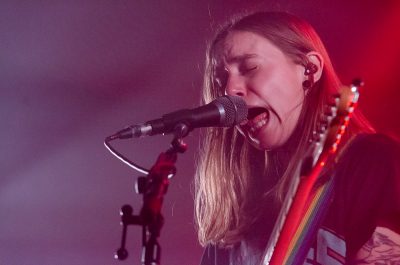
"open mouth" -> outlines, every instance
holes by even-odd
[[[253,135],[255,135],[257,132],[259,130],[265,125],[267,124],[270,116],[270,113],[268,109],[261,107],[250,107],[248,111],[248,115],[247,120],[242,123],[241,122],[241,127],[245,129]]]
[[[269,113],[269,112],[266,108],[260,107],[250,107],[248,111],[248,114],[247,119],[250,120],[254,119],[254,118],[263,113]]]

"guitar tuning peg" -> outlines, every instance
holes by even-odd
[[[353,78],[352,84],[353,86],[360,87],[364,86],[364,81],[360,78],[355,78],[354,80]]]
[[[328,120],[324,120],[326,121],[321,121],[320,123],[320,127],[324,129],[322,130],[326,130],[327,129],[329,124]]]
[[[334,105],[330,106],[327,106],[325,110],[325,115],[329,117],[336,116],[337,110],[337,109],[336,105],[332,106]]]
[[[324,123],[320,123],[315,132],[320,134],[325,132],[327,127],[327,126],[326,122],[324,125]]]
[[[333,113],[332,112],[332,108],[328,107],[326,107],[324,111],[324,115],[327,117],[331,117]]]
[[[323,134],[326,132],[326,128],[325,127],[321,127],[318,131],[318,133],[322,135]]]
[[[341,100],[341,99],[340,95],[335,95],[333,99],[333,101],[328,105],[336,108],[337,108]]]
[[[312,137],[312,142],[317,143],[319,143],[322,139],[324,135],[325,131],[319,131],[321,130],[315,131],[314,129]]]
[[[322,114],[317,126],[315,127],[317,128],[316,131],[321,132],[325,132],[327,130],[332,119],[333,118],[325,114]]]
[[[331,104],[338,105],[339,102],[341,97],[340,93],[336,93],[332,95],[333,101],[333,103]]]
[[[320,135],[321,134],[317,133],[318,132],[314,130],[312,133],[312,137],[310,138],[313,138],[309,140],[312,142],[319,142],[320,140]]]

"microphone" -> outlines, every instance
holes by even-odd
[[[195,128],[204,127],[231,127],[238,124],[247,118],[248,110],[246,103],[240,96],[230,96],[226,95],[216,99],[210,103],[193,109],[184,109],[163,115],[162,118],[148,121],[143,124],[135,125],[130,126],[109,137],[109,139],[125,139],[135,137],[151,136],[158,134],[166,134],[173,133],[178,126],[183,124],[183,125],[187,126],[188,132]]]

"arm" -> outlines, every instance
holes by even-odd
[[[383,227],[377,227],[368,242],[366,242],[362,248],[358,251],[354,260],[351,264],[366,265],[370,264],[383,265],[387,264],[389,265],[396,264],[400,264],[400,235],[387,228]]]

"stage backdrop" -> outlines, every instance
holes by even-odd
[[[138,213],[142,198],[134,193],[134,182],[139,174],[111,156],[103,146],[104,137],[128,125],[160,117],[165,113],[182,108],[198,106],[199,101],[206,44],[215,28],[226,18],[237,12],[256,9],[289,11],[309,20],[320,33],[344,82],[348,83],[355,77],[363,77],[366,83],[362,96],[360,107],[379,129],[396,135],[400,134],[399,79],[400,45],[400,10],[398,1],[271,1],[201,1],[189,0],[153,1],[111,1],[99,0],[77,1],[23,1],[1,0],[0,5],[0,112],[1,117],[0,202],[0,265],[140,264],[140,227],[129,227],[127,244],[129,259],[123,262],[113,260],[113,253],[120,245],[119,207],[129,202]],[[196,240],[193,216],[193,177],[200,133],[195,131],[186,138],[190,150],[178,157],[178,172],[172,180],[163,209],[165,223],[160,240],[162,248],[162,264],[198,264],[202,251]],[[159,153],[167,149],[171,139],[169,135],[115,142],[115,146],[131,159],[146,167],[150,167]]]

